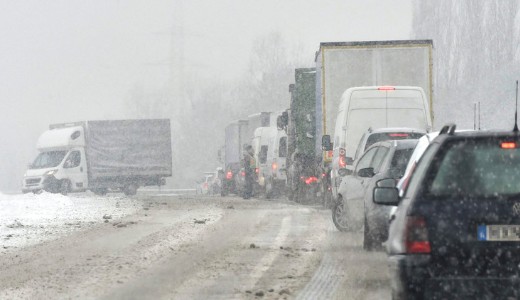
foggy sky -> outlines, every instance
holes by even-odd
[[[34,159],[37,137],[52,123],[98,119],[133,118],[125,110],[123,104],[129,93],[136,86],[150,90],[168,87],[177,76],[196,79],[196,84],[203,86],[214,80],[234,81],[239,79],[247,66],[252,43],[257,37],[270,32],[280,32],[285,39],[303,48],[308,55],[308,67],[313,65],[314,54],[320,42],[370,40],[409,39],[412,19],[410,1],[362,0],[339,1],[317,0],[255,1],[251,0],[129,1],[106,0],[90,1],[4,1],[0,2],[0,143],[0,191],[19,190],[26,164]]]

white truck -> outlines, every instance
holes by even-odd
[[[143,119],[141,120],[102,120],[50,125],[50,129],[44,132],[38,139],[37,148],[39,153],[24,175],[22,189],[24,193],[30,192],[37,193],[44,191],[66,194],[70,192],[79,192],[90,190],[97,194],[103,195],[109,192],[123,191],[127,195],[135,195],[140,186],[165,185],[165,177],[172,176],[172,154],[170,121],[166,119]]]

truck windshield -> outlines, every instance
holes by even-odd
[[[38,155],[31,166],[31,169],[38,169],[49,168],[58,166],[65,156],[67,152],[68,151],[49,151],[47,152],[43,152]]]

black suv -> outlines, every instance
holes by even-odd
[[[397,189],[381,183],[374,190],[374,201],[379,204],[394,205],[399,204],[398,211],[390,226],[387,248],[392,284],[392,299],[520,299],[520,134],[516,132],[468,132],[454,133],[455,126],[443,127],[440,134],[430,145],[415,168],[404,197],[399,200]]]

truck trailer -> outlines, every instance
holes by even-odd
[[[172,154],[170,120],[166,119],[142,119],[138,120],[101,120],[49,125],[49,129],[38,138],[37,149],[39,153],[24,175],[21,191],[37,193],[41,191],[66,194],[70,192],[81,192],[89,190],[97,194],[103,195],[109,192],[123,192],[127,195],[135,195],[140,186],[165,185],[165,177],[172,176]]]

